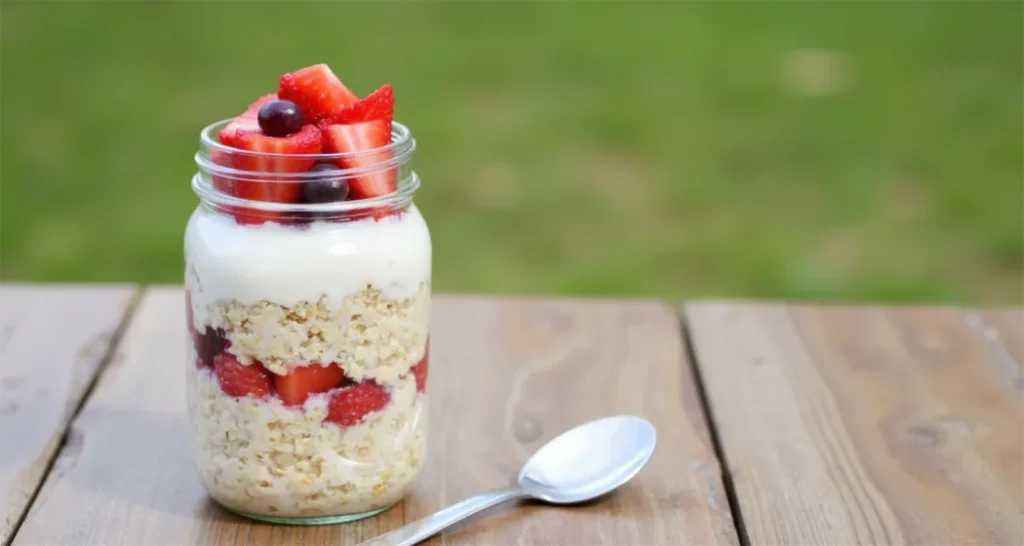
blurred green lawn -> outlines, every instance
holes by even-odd
[[[396,86],[397,118],[411,126],[420,143],[416,166],[426,183],[417,200],[433,228],[437,290],[700,297],[772,297],[899,301],[1023,302],[1024,292],[1024,15],[1021,2],[774,2],[574,3],[4,2],[0,8],[0,181],[0,275],[4,280],[181,282],[183,228],[196,200],[189,187],[199,128],[239,112],[258,96],[274,90],[280,73],[325,61],[360,95],[386,82]]]

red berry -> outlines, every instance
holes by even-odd
[[[394,106],[394,95],[391,85],[385,85],[360,101],[342,110],[329,121],[319,124],[324,136],[325,151],[332,153],[342,153],[363,152],[387,146],[391,143]],[[354,199],[370,198],[393,193],[397,188],[395,167],[390,169],[356,177],[349,181],[349,198]],[[347,169],[368,167],[388,161],[394,155],[389,151],[382,150],[378,152],[337,159],[337,165]]]
[[[379,385],[371,381],[367,381],[337,390],[331,395],[326,420],[344,427],[352,426],[358,423],[370,413],[383,409],[390,402],[390,394]]]
[[[323,366],[316,364],[294,368],[286,375],[274,375],[274,385],[279,395],[286,405],[302,405],[310,395],[329,390],[338,386],[344,381],[345,377],[341,368],[334,364]]]
[[[413,366],[411,370],[416,381],[417,391],[424,393],[429,371],[429,348],[428,351],[419,363]]]
[[[278,94],[280,98],[292,101],[301,108],[308,122],[315,123],[341,112],[345,107],[358,102],[359,98],[342,83],[326,64],[316,64],[284,75],[280,78]]]
[[[221,144],[237,149],[265,154],[279,154],[274,156],[238,154],[221,151],[215,160],[235,169],[257,173],[297,173],[307,171],[315,161],[312,157],[292,157],[283,154],[316,154],[322,151],[322,136],[316,127],[308,125],[288,137],[274,137],[263,134],[258,128],[254,131],[242,130],[221,134]],[[221,176],[214,179],[214,184],[217,189],[244,199],[267,202],[296,203],[301,200],[302,184],[281,177],[262,179],[256,177],[243,180]],[[265,212],[239,210],[234,213],[239,223],[261,223],[274,219],[277,215]]]
[[[363,99],[356,103],[346,107],[331,118],[332,122],[338,124],[348,124],[379,120],[385,121],[390,124],[393,120],[394,108],[394,97],[393,88],[389,85],[384,85]]]
[[[382,120],[375,120],[350,124],[321,124],[320,128],[323,134],[325,150],[329,153],[340,153],[363,152],[386,146],[391,142],[391,122]],[[392,193],[397,189],[396,168],[391,168],[363,175],[349,179],[349,199],[371,198]],[[388,161],[393,155],[390,150],[382,150],[377,152],[361,154],[337,159],[336,162],[341,168],[350,169],[369,167]]]
[[[272,374],[257,362],[247,366],[241,364],[234,355],[227,353],[222,353],[213,358],[213,369],[222,390],[227,395],[237,397],[253,396],[258,399],[273,393],[273,383]]]

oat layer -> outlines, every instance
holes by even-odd
[[[236,398],[225,395],[209,370],[189,366],[189,411],[193,457],[203,482],[217,501],[234,510],[280,517],[310,517],[360,513],[394,504],[403,496],[422,466],[425,454],[427,410],[425,396],[417,392],[415,381],[411,375],[397,382],[391,392],[391,402],[385,409],[371,414],[357,426],[341,427],[323,420],[327,412],[327,398],[322,395],[311,397],[302,408],[289,408],[276,398]]]
[[[224,329],[231,346],[229,350],[245,365],[257,360],[274,373],[284,376],[290,367],[319,363],[338,363],[348,377],[356,381],[371,379],[385,385],[394,385],[423,357],[428,333],[430,298],[430,285],[424,282],[415,296],[406,299],[394,300],[384,298],[379,290],[370,285],[338,302],[330,302],[325,298],[288,307],[265,301],[247,305],[236,301],[216,302],[194,315],[205,317],[209,323],[195,325],[201,330],[207,326]]]

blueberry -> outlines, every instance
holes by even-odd
[[[323,203],[340,201],[344,201],[348,195],[349,190],[347,181],[342,177],[336,178],[321,178],[303,183],[303,192],[304,200],[309,203]],[[332,164],[326,163],[320,163],[311,168],[309,172],[327,173],[331,171],[340,171],[337,167]]]
[[[214,357],[225,350],[225,329],[217,329],[207,326],[204,332],[192,331],[193,341],[198,358],[200,366],[212,366]]]
[[[262,106],[258,113],[258,124],[265,135],[276,137],[285,137],[302,129],[304,119],[303,113],[295,103],[287,100],[273,100]]]

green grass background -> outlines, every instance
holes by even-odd
[[[181,282],[183,225],[197,201],[188,186],[200,127],[239,112],[255,98],[274,89],[280,73],[325,61],[360,95],[386,82],[396,86],[397,118],[411,127],[420,144],[415,167],[426,183],[417,199],[433,230],[436,290],[614,295],[1021,303],[1024,298],[1024,5],[1019,2],[576,2],[434,3],[398,2],[3,2],[0,6],[0,275],[4,280]],[[789,68],[802,50],[822,50],[843,64],[796,63],[808,79],[843,76],[834,92],[816,96],[793,82]]]

